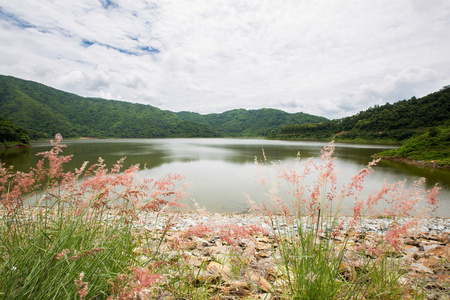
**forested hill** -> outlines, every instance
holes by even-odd
[[[0,116],[0,148],[6,148],[18,146],[26,146],[30,144],[30,140],[27,134],[26,130],[14,124],[9,120]]]
[[[99,137],[128,138],[186,137],[259,136],[264,135],[273,130],[278,130],[278,126],[296,123],[315,122],[323,121],[325,118],[299,114],[290,114],[275,110],[264,110],[252,111],[240,110],[203,116],[195,113],[177,113],[163,110],[149,105],[135,104],[127,102],[94,98],[88,98],[65,92],[34,82],[7,76],[0,75],[0,116],[6,117],[17,125],[26,129],[32,139],[53,137],[54,133],[60,133],[65,137],[80,137],[84,136]]]
[[[421,134],[430,128],[438,126],[450,126],[448,120],[450,120],[450,86],[445,86],[441,90],[418,99],[414,97],[408,100],[399,101],[393,104],[377,105],[359,113],[353,116],[315,124],[295,124],[282,127],[278,133],[270,138],[295,140],[314,139],[344,141],[359,141],[364,142],[368,141],[393,142],[402,142],[414,136]]]
[[[257,110],[236,109],[217,114],[212,114],[202,115],[197,113],[187,112],[180,112],[176,114],[183,119],[210,126],[218,130],[221,134],[236,137],[253,137],[257,136],[264,137],[284,125],[291,124],[316,123],[328,121],[328,119],[303,113],[297,113],[291,114],[280,110],[264,108]]]
[[[219,135],[215,130],[207,126],[181,120],[175,113],[164,111],[152,106],[118,101],[83,97],[51,88],[45,85],[12,77],[0,76],[0,115],[12,120],[16,124],[27,129],[32,139],[53,137],[55,133],[60,133],[65,137],[79,137],[83,136],[128,138],[132,137],[145,138],[168,137],[214,137]]]

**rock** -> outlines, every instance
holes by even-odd
[[[204,248],[213,246],[214,244],[209,243],[209,242],[205,240],[203,241],[198,241],[196,244],[196,249],[201,250],[205,249]]]
[[[416,260],[421,260],[419,259],[425,258],[425,254],[429,254],[422,251],[419,252],[417,252],[413,254],[413,258]]]
[[[258,259],[266,258],[270,257],[272,253],[268,251],[259,251],[255,252],[255,257]]]
[[[250,273],[250,278],[253,283],[264,292],[268,292],[270,291],[272,287],[270,283],[263,277],[253,272]]]
[[[193,270],[192,271],[192,275],[188,276],[188,278],[189,282],[195,286],[202,286],[206,284],[214,284],[219,283],[220,279],[220,278],[219,274],[212,274],[209,272],[202,269],[195,269]]]
[[[230,265],[230,255],[225,254],[221,253],[214,253],[212,254],[211,255],[212,259],[217,262],[224,265]]]
[[[251,283],[243,281],[235,280],[229,280],[225,285],[222,291],[224,295],[233,295],[242,297],[247,296],[251,293],[252,288]]]
[[[430,250],[427,252],[438,257],[443,258],[449,261],[450,261],[450,244],[445,245],[447,246],[438,246]]]
[[[206,255],[212,256],[212,254],[229,254],[233,251],[233,247],[229,246],[221,245],[222,246],[217,246],[207,247],[203,249],[203,253]]]
[[[437,240],[443,244],[449,244],[450,242],[450,234],[442,233],[443,234],[439,234]]]
[[[273,299],[270,293],[265,293],[261,294],[257,294],[251,295],[245,298],[245,300],[269,300]]]
[[[222,264],[215,262],[210,262],[207,267],[206,270],[207,272],[211,274],[220,276],[225,278],[226,279],[230,278],[232,273],[232,271],[230,267],[222,265]]]
[[[344,256],[343,260],[341,264],[347,263],[350,267],[355,269],[356,270],[363,270],[367,268],[370,263],[370,262],[367,258],[363,258],[359,255],[356,253],[348,252],[344,254]]]
[[[405,245],[414,246],[418,248],[420,247],[420,243],[416,238],[412,237],[407,237],[404,242]]]
[[[255,246],[255,242],[250,240],[246,243],[243,251],[242,256],[247,256],[245,257],[252,256],[253,256],[256,250]]]
[[[348,263],[346,262],[342,262],[339,269],[339,273],[347,280],[351,282],[353,282],[356,278],[356,273],[355,268]]]
[[[439,246],[435,244],[429,244],[427,245],[423,245],[420,247],[420,251],[423,251],[428,252],[433,249]]]
[[[438,258],[439,257],[432,256],[432,257],[424,259],[421,262],[422,264],[432,270],[434,270],[438,268],[442,265],[443,262],[442,259]]]
[[[201,267],[206,265],[212,260],[208,257],[203,257],[191,256],[188,261],[188,264],[192,267]]]
[[[266,272],[265,277],[271,281],[274,281],[283,276],[283,272],[282,271],[277,265],[274,265],[266,269]]]
[[[275,289],[286,290],[284,289],[288,288],[289,283],[287,279],[279,278],[273,282],[273,287],[277,288]]]
[[[410,269],[419,273],[424,273],[433,274],[433,271],[421,263],[413,263],[412,265],[411,263]]]
[[[262,237],[257,237],[254,239],[258,242],[269,244],[273,242],[273,238],[272,240],[269,236],[260,236]]]
[[[177,232],[167,232],[166,237],[167,240],[170,241],[179,240],[184,239],[185,233],[181,231]]]
[[[407,254],[413,254],[419,251],[419,248],[417,246],[405,245],[403,248],[404,252]]]
[[[260,242],[256,242],[255,247],[256,250],[261,251],[268,250],[272,249],[272,245],[268,243]]]

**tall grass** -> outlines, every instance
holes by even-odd
[[[15,172],[0,162],[0,299],[220,299],[217,274],[205,274],[207,260],[193,268],[190,253],[194,238],[209,238],[213,235],[234,249],[223,261],[233,262],[228,275],[232,281],[242,276],[253,281],[244,287],[249,288],[261,279],[250,272],[248,258],[240,257],[239,244],[257,234],[269,234],[261,225],[207,224],[193,226],[177,237],[166,238],[173,221],[164,214],[173,206],[180,206],[179,200],[186,196],[186,186],[182,184],[183,176],[171,173],[158,180],[137,180],[135,175],[140,166],[135,165],[123,170],[123,158],[108,171],[102,159],[89,166],[87,162],[74,171],[64,171],[64,164],[72,158],[62,154],[61,136],[57,136],[53,149],[39,154],[44,157],[27,173]],[[252,204],[253,209],[265,214],[271,222],[276,243],[271,247],[282,274],[283,288],[269,291],[281,299],[392,299],[401,297],[403,293],[398,262],[391,257],[399,248],[402,236],[417,220],[399,224],[398,218],[409,216],[419,202],[426,201],[431,208],[437,204],[438,187],[425,191],[421,186],[421,180],[413,190],[404,189],[403,183],[386,184],[365,198],[361,197],[365,177],[371,174],[376,161],[372,162],[340,190],[336,185],[337,173],[333,156],[334,146],[331,144],[323,149],[321,164],[309,160],[302,165],[298,159],[295,166],[275,165],[277,172],[273,179],[261,176],[259,182],[267,187],[268,203]],[[360,229],[362,218],[381,215],[390,217],[393,221],[382,242],[376,245],[362,245],[357,250],[358,267],[352,266],[348,244],[353,233]],[[355,206],[352,220],[344,225],[339,215],[339,203],[347,197],[354,197]],[[145,226],[150,215],[152,223],[165,222],[162,229]],[[388,208],[382,212],[375,210],[381,201],[388,203]],[[307,176],[316,179],[312,185],[305,184]]]
[[[109,282],[122,273],[127,273],[130,266],[136,265],[133,254],[133,250],[136,246],[130,226],[123,226],[123,221],[115,224],[108,223],[98,218],[91,217],[86,221],[86,212],[74,217],[65,210],[53,211],[53,208],[44,208],[31,214],[18,211],[2,219],[1,241],[0,292],[0,297],[10,299],[76,299],[78,291],[80,296],[85,296],[89,299],[93,297],[100,299],[106,298],[111,287]],[[84,273],[84,282],[88,283],[88,289],[84,291],[73,283]]]
[[[0,163],[0,179],[1,209],[2,215],[0,219],[0,299],[103,299],[115,297],[119,299],[131,298],[141,293],[143,289],[160,281],[164,277],[147,266],[152,259],[151,253],[157,253],[160,242],[155,243],[156,231],[145,232],[145,239],[140,239],[134,226],[142,213],[153,212],[158,216],[163,214],[170,206],[179,206],[178,202],[185,194],[185,187],[176,187],[182,177],[172,173],[159,180],[136,181],[135,176],[138,166],[134,166],[122,171],[123,159],[117,162],[111,170],[107,170],[102,159],[88,168],[87,163],[73,171],[65,172],[62,166],[72,158],[62,155],[61,137],[57,136],[54,147],[46,152],[40,153],[44,158],[28,173],[14,172]],[[147,257],[143,260],[137,260],[135,250],[138,246],[146,249]]]
[[[404,295],[405,288],[399,281],[402,274],[398,261],[392,260],[391,255],[400,249],[401,237],[407,234],[408,229],[417,223],[420,216],[416,210],[419,204],[425,203],[429,211],[435,210],[438,203],[438,186],[426,192],[422,187],[424,179],[420,179],[415,185],[415,189],[406,189],[404,181],[391,184],[385,183],[382,188],[364,197],[362,193],[365,178],[371,174],[378,160],[371,162],[339,190],[337,186],[337,172],[335,168],[334,144],[332,143],[323,149],[320,163],[314,163],[311,159],[301,164],[299,155],[294,166],[272,163],[276,170],[276,174],[268,175],[261,171],[258,182],[266,187],[267,202],[258,205],[250,200],[253,210],[269,217],[274,229],[273,233],[278,241],[280,253],[280,262],[283,267],[288,297],[294,299],[394,299]],[[389,217],[392,221],[381,243],[369,245],[365,244],[358,246],[356,254],[350,252],[347,246],[350,238],[358,231],[362,231],[361,225],[364,218],[380,216]],[[339,212],[342,200],[354,197],[353,217],[344,221]],[[410,218],[414,212],[416,217],[400,224],[400,218]],[[263,151],[262,168],[266,167],[267,159]],[[262,163],[255,158],[257,165]],[[376,210],[381,205],[384,209]]]

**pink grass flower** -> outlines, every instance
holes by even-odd
[[[441,200],[436,197],[441,193],[439,193],[440,187],[439,188],[436,184],[432,189],[429,190],[426,196],[427,200],[428,201],[426,201],[428,205],[433,207],[432,210],[432,211],[436,211],[439,205],[439,203]]]
[[[153,273],[147,268],[139,268],[133,267],[131,269],[134,276],[133,280],[134,286],[133,288],[134,292],[141,292],[144,288],[149,287],[154,285],[158,282],[163,278],[164,278],[162,275]]]
[[[75,283],[77,287],[77,295],[81,296],[80,297],[80,299],[84,299],[86,297],[88,289],[88,283],[83,281],[84,277],[84,273],[83,272],[79,274],[79,278],[75,280]]]
[[[56,254],[55,257],[56,260],[61,260],[65,258],[66,254],[67,254],[71,251],[69,249],[65,249],[61,252]]]
[[[400,247],[403,243],[401,239],[401,237],[407,235],[407,231],[412,227],[418,223],[418,219],[413,219],[409,221],[401,225],[401,226],[395,223],[391,225],[393,226],[386,232],[385,240],[393,247],[395,251],[399,251]]]
[[[214,228],[211,228],[213,227],[202,224],[199,224],[189,227],[186,233],[189,236],[195,236],[201,238],[209,235],[213,233],[214,232]]]

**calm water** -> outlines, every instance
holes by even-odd
[[[127,157],[125,165],[140,164],[147,167],[137,174],[142,178],[159,178],[170,172],[186,176],[186,181],[190,183],[189,191],[190,195],[186,202],[191,208],[194,200],[211,212],[232,212],[243,211],[248,208],[246,193],[257,203],[264,199],[265,189],[255,182],[258,171],[270,175],[274,170],[270,163],[263,168],[254,164],[255,155],[262,159],[262,149],[264,149],[268,161],[280,162],[293,165],[298,152],[301,152],[301,162],[311,157],[319,162],[320,150],[327,144],[319,142],[297,142],[271,141],[256,139],[114,139],[112,140],[64,140],[63,144],[67,145],[63,154],[74,154],[73,160],[66,166],[71,169],[80,167],[84,161],[95,163],[100,156],[110,165],[122,157]],[[442,202],[438,215],[450,218],[450,171],[424,168],[388,161],[382,161],[375,168],[375,173],[367,177],[365,185],[366,189],[365,194],[381,186],[384,179],[389,183],[407,179],[407,186],[412,187],[414,181],[422,177],[426,178],[426,188],[430,189],[437,183],[442,188],[440,198]],[[372,160],[371,155],[390,148],[390,146],[341,144],[337,143],[335,153],[336,167],[339,172],[339,187],[346,183]],[[14,165],[16,170],[26,171],[39,160],[36,153],[51,149],[50,143],[46,141],[33,142],[32,148],[0,150],[0,160],[8,165]],[[353,201],[349,199],[343,203],[343,213],[349,213]]]

